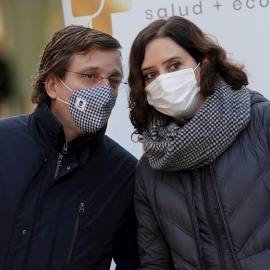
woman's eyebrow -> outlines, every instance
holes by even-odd
[[[180,60],[183,58],[179,56],[172,56],[174,57],[170,57],[170,58],[166,60],[162,63],[163,65],[171,61],[176,60]],[[150,67],[146,67],[142,69],[141,68],[141,72],[143,72],[147,70],[151,69],[155,66],[148,66]]]
[[[179,56],[175,56],[171,57],[162,63],[165,64],[168,62],[175,60],[182,60],[183,58]]]

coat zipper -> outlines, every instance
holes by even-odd
[[[66,141],[63,147],[62,152],[63,153],[59,153],[58,156],[57,164],[55,173],[54,178],[55,179],[58,175],[59,171],[59,167],[60,168],[62,164],[62,160],[65,154],[67,154],[68,147],[68,143]]]
[[[68,266],[71,263],[74,251],[75,246],[77,239],[80,226],[81,220],[83,218],[85,211],[85,204],[82,202],[81,202],[79,207],[79,211],[78,212],[76,221],[73,235],[69,251],[68,253],[67,264]]]

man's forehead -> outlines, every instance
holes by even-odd
[[[81,54],[77,53],[73,55],[72,60],[70,63],[69,67],[79,68],[80,70],[84,70],[101,71],[105,69],[121,70],[122,68],[121,56],[120,55],[119,50],[116,49],[112,50],[108,50],[92,49],[85,54]]]

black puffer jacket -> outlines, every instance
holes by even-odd
[[[94,134],[88,134],[68,143],[66,153],[61,152],[65,144],[63,128],[50,111],[46,103],[37,107],[33,115],[26,115],[0,120],[0,232],[0,270],[61,270],[66,269],[75,270],[110,270],[111,259],[115,260],[118,270],[137,269],[139,264],[136,247],[136,224],[133,202],[134,177],[137,160],[119,145],[104,134],[105,128]]]
[[[265,270],[270,269],[270,147],[270,103],[258,93],[251,92],[251,118],[247,127],[237,138],[234,142],[214,163],[201,169],[190,171],[172,172],[156,171],[151,168],[145,155],[138,163],[135,193],[135,208],[139,223],[138,237],[141,260],[141,269],[162,269],[193,270],[197,269],[212,270],[224,269],[231,270],[237,269],[252,270]]]

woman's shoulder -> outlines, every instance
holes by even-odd
[[[174,178],[176,174],[177,175],[179,175],[175,172],[161,170],[159,170],[152,168],[148,158],[146,154],[144,153],[137,163],[137,174],[138,174],[147,178],[156,179],[163,179]]]
[[[144,153],[139,160],[137,164],[137,170],[144,170],[153,171],[153,170],[150,165],[149,161],[146,154]]]
[[[251,118],[260,122],[263,121],[263,124],[266,125],[270,125],[270,101],[260,93],[259,92],[248,89],[250,95],[251,109]]]
[[[249,92],[251,102],[251,106],[255,105],[255,104],[267,102],[269,103],[269,101],[264,95],[257,91],[252,90],[248,88],[247,87],[248,94]]]

